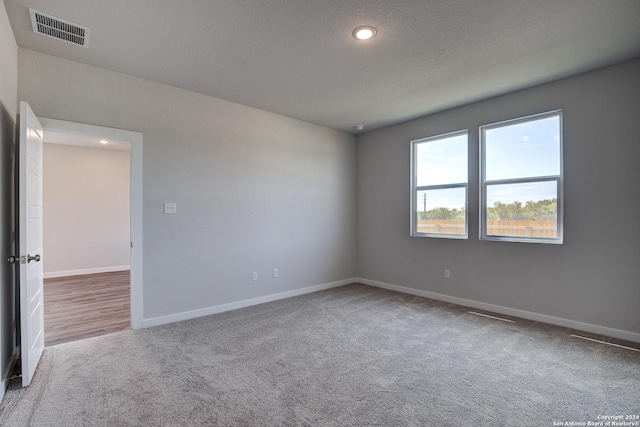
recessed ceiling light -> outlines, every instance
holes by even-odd
[[[359,40],[367,40],[372,38],[376,36],[377,32],[376,28],[372,26],[367,25],[363,25],[358,27],[354,29],[352,33],[353,37]]]
[[[98,141],[100,142],[100,143],[104,145],[108,144],[109,142],[108,140],[102,139]]]
[[[358,131],[360,131],[364,130],[364,125],[357,125],[353,127],[355,128],[354,129]]]

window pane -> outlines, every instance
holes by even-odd
[[[467,154],[468,150],[467,137],[467,133],[445,137],[422,142],[416,144],[416,182],[418,187],[435,185],[459,183],[467,183]]]
[[[485,172],[487,181],[504,179],[523,178],[547,176],[555,176],[560,174],[560,118],[558,114],[540,119],[492,128],[484,129],[485,153]]]
[[[486,189],[487,205],[486,217],[487,221],[487,236],[498,236],[536,238],[556,238],[558,214],[557,201],[557,181],[550,181],[514,184],[505,184],[487,185]]]
[[[420,233],[462,235],[466,235],[465,224],[466,187],[461,188],[430,190],[416,192],[416,232]]]

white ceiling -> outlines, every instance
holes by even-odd
[[[136,76],[353,133],[355,125],[365,124],[365,131],[640,56],[640,0],[164,0],[4,0],[18,44],[23,47],[91,65]],[[28,7],[91,29],[88,49],[32,33]],[[351,36],[353,28],[366,23],[378,28],[376,38],[360,43]]]

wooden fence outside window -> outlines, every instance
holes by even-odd
[[[553,238],[557,238],[557,225],[556,221],[502,220],[488,221],[487,226],[487,235],[498,236],[528,237]],[[464,220],[417,220],[417,233],[424,233],[453,234],[464,235]]]

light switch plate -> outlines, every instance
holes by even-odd
[[[175,203],[171,203],[165,202],[163,206],[164,206],[164,214],[176,214],[177,212],[177,204]]]

